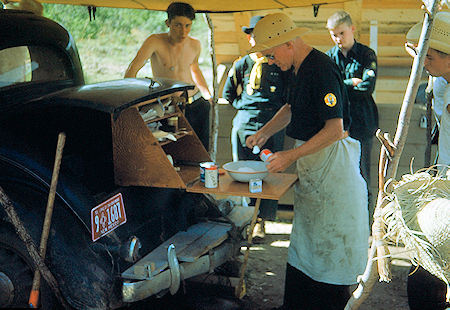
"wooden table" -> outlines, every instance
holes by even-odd
[[[204,183],[201,183],[199,180],[188,186],[187,192],[240,196],[256,198],[256,201],[248,235],[247,246],[244,256],[244,261],[241,267],[239,283],[235,290],[235,296],[238,298],[242,298],[245,294],[245,290],[243,290],[243,283],[249,255],[250,247],[252,244],[253,232],[259,210],[261,199],[279,200],[297,180],[298,176],[296,174],[274,173],[269,173],[267,177],[263,180],[262,192],[256,193],[249,192],[249,186],[248,182],[244,183],[235,181],[225,172],[225,174],[219,176],[219,186],[216,188],[205,188]]]

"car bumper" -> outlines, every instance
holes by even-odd
[[[173,282],[187,279],[199,275],[211,272],[217,267],[231,259],[234,252],[232,243],[226,242],[208,252],[209,253],[200,257],[195,262],[188,262],[180,263],[178,268],[170,268],[146,280],[134,281],[124,280],[122,288],[123,302],[130,303],[141,300],[156,294],[163,290],[172,288],[177,286],[179,284]]]

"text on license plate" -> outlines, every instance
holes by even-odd
[[[126,217],[122,194],[120,193],[91,209],[91,220],[92,240],[95,241],[109,233],[118,227],[126,222]]]

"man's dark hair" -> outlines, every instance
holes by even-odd
[[[177,16],[183,16],[189,18],[190,20],[194,20],[195,18],[195,11],[192,6],[186,3],[180,2],[172,2],[168,7],[166,11],[168,15],[168,19],[169,21],[176,17]]]

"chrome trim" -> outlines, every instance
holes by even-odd
[[[169,288],[171,294],[174,295],[178,290],[180,286],[180,268],[178,260],[176,254],[176,252],[174,244],[169,244],[167,256],[168,254],[168,263],[171,274],[171,284]]]
[[[135,236],[133,236],[129,239],[127,249],[125,255],[124,260],[128,262],[132,262],[133,263],[137,261],[139,257],[139,249],[141,248],[141,244],[139,239]]]
[[[130,280],[124,280],[122,288],[123,302],[128,303],[135,302],[146,298],[156,294],[163,290],[171,287],[172,278],[171,269],[166,269],[166,270],[146,280],[126,282]],[[233,247],[231,243],[226,242],[210,251],[211,254],[207,254],[200,257],[194,262],[179,263],[180,277],[183,280],[202,274],[206,273],[221,265],[230,259],[233,255]]]

